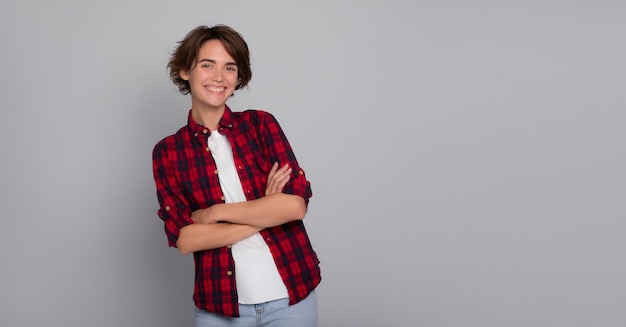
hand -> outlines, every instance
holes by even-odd
[[[197,210],[192,213],[191,218],[194,222],[194,223],[201,224],[205,224],[216,223],[218,222],[216,216],[216,207],[220,204],[214,204],[213,206],[206,208]]]
[[[265,195],[268,195],[282,192],[283,188],[289,180],[292,169],[286,164],[282,167],[280,169],[278,163],[274,163],[269,173],[267,183]]]

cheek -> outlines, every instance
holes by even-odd
[[[239,83],[239,79],[237,75],[235,75],[229,78],[229,80],[230,84],[234,86],[235,86]]]

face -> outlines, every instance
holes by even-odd
[[[183,79],[188,81],[190,85],[192,100],[192,108],[200,110],[223,110],[227,100],[233,93],[238,82],[238,69],[235,61],[227,52],[220,41],[215,39],[205,42],[199,51],[195,66],[189,71],[181,71],[180,75]]]

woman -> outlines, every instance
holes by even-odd
[[[218,25],[213,27],[201,26],[188,33],[173,53],[168,64],[171,79],[183,94],[191,94],[191,108],[188,115],[188,124],[156,144],[153,153],[153,169],[160,207],[158,214],[164,222],[169,245],[177,247],[182,254],[193,253],[195,265],[194,301],[196,306],[196,326],[317,326],[317,302],[314,291],[321,279],[317,256],[312,248],[302,221],[312,194],[310,186],[279,124],[271,114],[256,110],[233,112],[225,103],[235,90],[245,87],[252,77],[248,47],[241,35],[228,26]]]

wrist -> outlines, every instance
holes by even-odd
[[[223,220],[220,213],[221,213],[224,204],[218,203],[220,204],[215,204],[209,208],[207,218],[207,223],[217,223]]]

